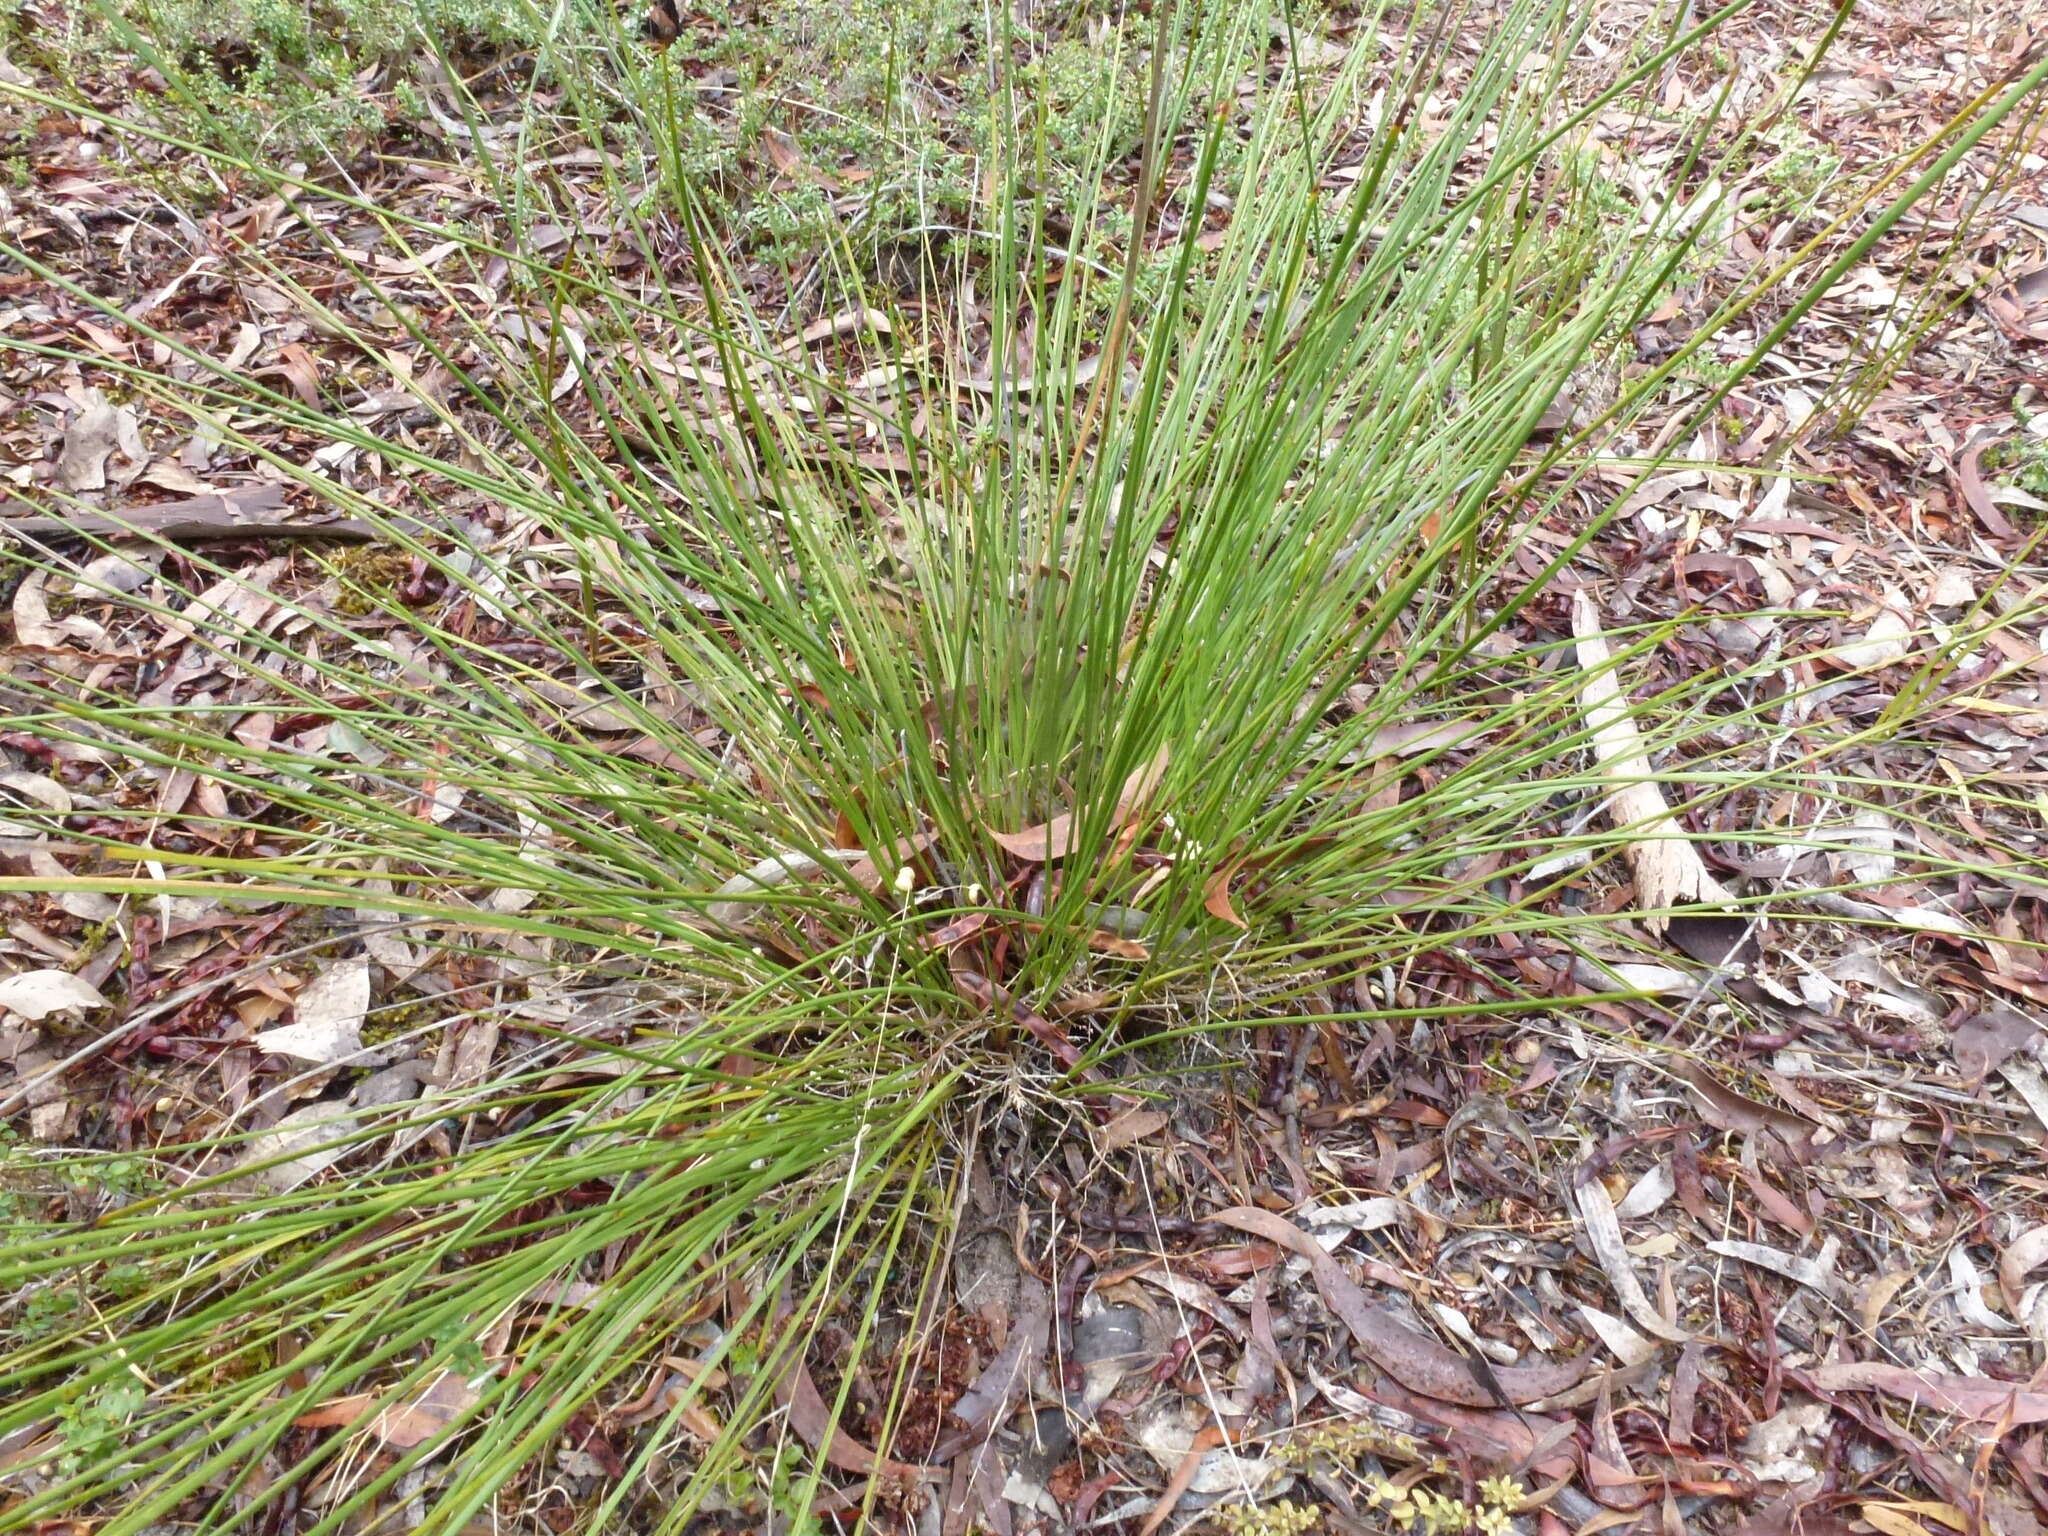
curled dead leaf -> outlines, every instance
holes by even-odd
[[[1204,909],[1217,919],[1241,930],[1248,929],[1248,924],[1236,911],[1231,901],[1229,887],[1240,866],[1236,861],[1215,871],[1206,883],[1204,889]]]

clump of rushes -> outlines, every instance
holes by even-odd
[[[169,817],[143,847],[106,839],[70,885],[140,899],[185,896],[335,915],[321,939],[347,952],[382,932],[474,979],[415,1031],[496,1015],[560,1046],[382,1108],[357,1103],[288,1147],[234,1124],[201,1142],[152,1142],[145,1182],[73,1225],[36,1199],[10,1217],[0,1261],[8,1306],[51,1294],[0,1362],[0,1433],[39,1447],[9,1522],[93,1512],[113,1534],[175,1520],[206,1530],[340,1531],[404,1500],[427,1532],[503,1515],[666,1357],[689,1359],[580,1528],[672,1532],[741,1491],[787,1515],[809,1511],[823,1472],[802,1350],[830,1322],[837,1365],[823,1408],[843,1415],[880,1329],[938,1283],[961,1165],[955,1133],[984,1094],[1093,1109],[1132,1056],[1150,1073],[1222,1060],[1244,1021],[1329,1018],[1324,986],[1472,936],[1536,930],[1571,943],[1580,922],[1508,883],[1546,857],[1617,850],[1588,808],[1601,792],[1551,583],[1617,503],[1592,466],[1654,474],[1653,429],[1721,398],[1678,382],[1686,361],[1769,298],[1774,312],[1745,369],[2043,76],[2044,65],[1955,124],[1874,201],[1841,259],[1759,273],[1659,368],[1626,377],[1597,421],[1531,446],[1566,381],[1601,368],[1718,221],[1687,202],[1733,180],[1677,164],[1669,198],[1628,218],[1572,195],[1559,167],[1594,116],[1634,97],[1714,26],[1669,38],[1605,83],[1565,75],[1586,6],[1523,0],[1482,41],[1366,15],[1341,66],[1296,69],[1259,3],[1172,7],[1100,44],[1138,57],[1072,204],[1045,201],[1043,108],[994,79],[979,222],[948,248],[922,247],[918,303],[873,295],[798,337],[721,260],[660,92],[610,89],[627,45],[562,63],[566,111],[628,148],[609,165],[613,231],[639,262],[547,261],[261,165],[212,160],[304,221],[267,274],[352,358],[405,349],[452,380],[433,431],[398,432],[263,389],[165,333],[176,371],[129,370],[121,386],[268,461],[305,499],[377,524],[418,566],[397,589],[354,583],[379,626],[278,582],[260,606],[217,600],[193,634],[232,685],[233,705],[146,706],[128,673],[16,676],[17,729],[95,749],[110,776],[203,770],[229,809],[193,840]],[[1648,749],[1683,772],[1673,800],[1761,803],[1824,767],[1719,674],[1631,705]],[[567,194],[519,160],[486,165],[511,225],[575,217]],[[324,748],[232,728],[256,711],[326,722]],[[116,598],[144,629],[187,610],[191,596],[148,585]],[[15,1152],[31,1177],[90,1185],[97,1159]],[[1385,732],[1421,720],[1442,727],[1396,765]],[[1488,641],[1511,625],[1559,638],[1507,659]],[[820,268],[857,293],[862,262],[827,250]],[[1135,115],[1142,163],[1118,159]]]

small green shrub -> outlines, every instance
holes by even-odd
[[[1843,163],[1840,154],[1812,135],[1797,118],[1787,113],[1765,130],[1764,140],[1777,151],[1759,170],[1776,195],[1768,200],[1782,213],[1799,219],[1812,213],[1829,187],[1842,175]]]
[[[346,160],[393,130],[439,133],[460,153],[469,106],[501,118],[504,91],[559,100],[577,132],[599,127],[616,146],[648,156],[662,171],[659,196],[673,205],[688,192],[741,252],[793,264],[845,243],[871,253],[908,230],[967,223],[992,139],[988,82],[992,44],[984,14],[965,0],[793,0],[758,10],[744,3],[693,6],[684,29],[660,55],[638,37],[641,15],[579,0],[542,7],[529,0],[104,0],[115,43],[161,78],[153,109],[165,129],[209,148],[263,160]],[[1081,171],[1107,142],[1118,155],[1134,149],[1143,111],[1137,59],[1103,22],[1074,18],[1072,36],[1055,23],[1028,36],[998,36],[995,46],[1025,56],[1019,85],[1046,105],[1044,189],[1062,207],[1082,198]],[[74,75],[109,62],[108,43],[59,45],[64,73]],[[466,102],[464,81],[477,83],[478,103]]]
[[[2015,415],[2019,429],[2008,438],[1986,449],[1979,460],[1982,474],[2036,497],[2048,497],[2048,434],[2043,434],[2041,417],[2016,408]]]
[[[319,0],[311,5],[265,0],[119,0],[113,33],[164,78],[166,115],[178,130],[211,146],[294,156],[344,155],[406,107],[420,106],[421,62],[435,56],[420,43],[429,38],[452,59],[532,49],[543,43],[552,20],[526,0]],[[592,17],[563,15],[574,26],[589,26]]]

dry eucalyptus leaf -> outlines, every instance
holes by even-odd
[[[402,914],[367,901],[355,909],[355,917],[364,927],[362,942],[368,957],[383,966],[394,982],[401,982],[420,969],[426,958],[425,948],[410,941],[393,927],[404,919]],[[371,866],[380,877],[363,880],[362,887],[367,896],[391,896],[394,892],[393,882],[380,876],[387,868],[387,861],[380,859]]]
[[[1590,1329],[1624,1366],[1635,1366],[1655,1357],[1660,1346],[1645,1338],[1619,1318],[1581,1302],[1578,1311]]]
[[[18,973],[0,980],[0,1010],[10,1011],[30,1021],[38,1021],[52,1013],[67,1010],[84,1010],[107,1006],[107,1001],[93,985],[79,977],[59,969],[41,969]]]
[[[1671,815],[1614,668],[1612,654],[1592,598],[1583,589],[1574,593],[1572,618],[1578,661],[1585,675],[1581,693],[1596,758],[1613,787],[1606,800],[1612,824],[1629,835],[1627,851],[1636,882],[1638,906],[1651,912],[1643,921],[1652,932],[1662,932],[1667,919],[1656,915],[1658,909],[1703,903],[1721,905],[1733,899],[1708,870]]]
[[[2020,1306],[2023,1283],[2028,1274],[2048,1263],[2048,1223],[2033,1227],[2022,1233],[2009,1244],[1999,1258],[1998,1279],[2001,1294],[2010,1310],[2017,1314]]]
[[[108,483],[106,469],[108,460],[133,433],[132,418],[124,425],[123,410],[112,405],[96,390],[89,392],[88,403],[69,425],[54,475],[60,488],[74,492],[105,489]]]
[[[1107,1122],[1096,1130],[1097,1148],[1104,1154],[1114,1153],[1134,1144],[1167,1126],[1169,1116],[1165,1111],[1143,1108],[1133,1108]]]
[[[1876,1362],[1828,1362],[1812,1368],[1812,1376],[1821,1387],[1828,1391],[1873,1390],[1923,1405],[1937,1412],[1954,1414],[2011,1427],[2048,1421],[2048,1392],[2029,1390],[2016,1383],[1922,1371]]]
[[[1771,1419],[1752,1424],[1742,1445],[1742,1461],[1756,1478],[1767,1483],[1804,1484],[1819,1474],[1825,1435],[1834,1410],[1824,1403],[1801,1403],[1785,1409]]]
[[[1580,1218],[1580,1231],[1609,1281],[1617,1300],[1635,1323],[1654,1336],[1673,1342],[1686,1343],[1692,1335],[1661,1317],[1643,1289],[1622,1239],[1615,1210],[1608,1193],[1597,1179],[1588,1179],[1576,1185],[1574,1192]]]
[[[1255,1497],[1277,1492],[1280,1481],[1288,1478],[1284,1462],[1244,1455],[1223,1446],[1203,1447],[1200,1438],[1212,1416],[1182,1401],[1160,1401],[1133,1426],[1133,1436],[1143,1448],[1169,1475],[1179,1470],[1190,1455],[1200,1456],[1197,1466],[1183,1484],[1183,1491],[1198,1494],[1250,1491]]]
[[[1827,975],[1835,981],[1854,983],[1866,989],[1863,1000],[1885,1012],[1924,1027],[1938,1026],[1947,1009],[1936,994],[1902,980],[1873,954],[1863,950],[1853,950],[1840,957],[1828,970]]]
[[[1836,665],[1849,670],[1879,669],[1902,660],[1911,650],[1912,624],[1902,611],[1904,601],[1895,593],[1887,592],[1887,605],[1873,618],[1861,639],[1839,645],[1827,654]],[[1890,606],[1896,600],[1898,607]]]
[[[65,632],[52,621],[44,590],[45,574],[33,571],[15,590],[12,606],[16,645],[47,650],[61,648]]]
[[[1712,1240],[1704,1245],[1710,1252],[1772,1271],[1826,1296],[1833,1296],[1839,1288],[1835,1265],[1840,1246],[1839,1239],[1830,1237],[1813,1258],[1806,1258],[1764,1245],[1738,1240]]]
[[[1988,1009],[1970,1016],[1955,1026],[1950,1038],[1950,1052],[1960,1072],[1971,1082],[1979,1082],[2015,1055],[2036,1045],[2042,1031],[2024,1015],[2004,1004],[1995,1004]]]
[[[365,1056],[360,1033],[371,999],[370,960],[360,956],[335,965],[312,980],[296,996],[292,1023],[257,1032],[253,1041],[259,1050],[288,1055],[324,1066]]]
[[[72,917],[89,922],[103,922],[113,917],[120,908],[114,899],[100,892],[62,889],[57,883],[71,879],[71,873],[52,855],[41,849],[34,849],[27,855],[31,872],[39,878],[52,882],[51,897],[59,908]]]
[[[349,1149],[346,1139],[358,1128],[359,1116],[347,1107],[325,1102],[307,1105],[283,1117],[267,1131],[251,1139],[237,1163],[241,1168],[270,1163],[254,1172],[253,1179],[273,1192],[285,1193],[308,1182],[340,1160]]]
[[[1481,1408],[1497,1406],[1497,1395],[1516,1405],[1554,1396],[1579,1382],[1592,1362],[1587,1357],[1532,1366],[1497,1368],[1482,1378],[1469,1360],[1409,1327],[1385,1309],[1371,1305],[1364,1291],[1307,1231],[1275,1213],[1255,1207],[1236,1207],[1215,1213],[1211,1220],[1262,1236],[1307,1260],[1319,1294],[1328,1308],[1344,1323],[1363,1352],[1393,1379],[1410,1390],[1446,1402]]]
[[[338,1398],[292,1421],[301,1428],[353,1427],[368,1416],[368,1430],[388,1447],[401,1450],[416,1447],[434,1438],[476,1404],[480,1395],[462,1378],[444,1368],[421,1390],[408,1395],[401,1403],[379,1408],[380,1394],[364,1393]]]
[[[1986,1280],[1961,1243],[1950,1248],[1947,1260],[1951,1284],[1950,1298],[1958,1314],[1974,1328],[1989,1333],[2014,1332],[2020,1326],[1991,1311],[1984,1298]]]
[[[1968,572],[1959,567],[1949,566],[1938,571],[1929,586],[1925,599],[1929,607],[1964,606],[1975,602],[1978,594],[1974,580]]]

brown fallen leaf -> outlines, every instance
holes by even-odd
[[[1071,844],[1073,817],[1071,813],[1062,813],[1048,821],[1015,833],[991,832],[992,839],[1006,851],[1019,858],[1034,863],[1052,862],[1065,857],[1071,852]]]
[[[1674,1071],[1701,1098],[1701,1116],[1718,1129],[1748,1134],[1769,1130],[1786,1142],[1789,1148],[1804,1161],[1812,1158],[1811,1136],[1818,1127],[1805,1118],[1755,1101],[1720,1083],[1702,1064],[1684,1061]]]
[[[1363,1291],[1317,1241],[1296,1225],[1275,1213],[1251,1207],[1237,1207],[1220,1212],[1209,1219],[1264,1237],[1307,1259],[1320,1294],[1366,1355],[1398,1383],[1420,1394],[1469,1407],[1488,1408],[1500,1405],[1472,1361],[1401,1323],[1391,1312],[1372,1306]],[[1508,1402],[1517,1406],[1549,1397],[1579,1382],[1592,1361],[1589,1355],[1534,1367],[1492,1367],[1487,1372]]]
[[[1105,1154],[1114,1153],[1134,1144],[1164,1128],[1170,1119],[1167,1112],[1154,1109],[1134,1108],[1108,1121],[1096,1130],[1095,1137],[1098,1149]]]
[[[1059,1026],[1014,998],[1006,989],[961,964],[959,956],[955,955],[950,971],[955,986],[962,996],[988,1010],[1007,1013],[1037,1038],[1067,1071],[1078,1071],[1087,1080],[1100,1080],[1100,1069],[1082,1067],[1082,1054]]]
[[[1031,863],[1050,863],[1066,857],[1073,851],[1074,813],[1061,813],[1048,821],[1015,833],[991,832],[991,836],[1006,851]],[[1130,825],[1151,799],[1163,777],[1168,761],[1168,748],[1163,744],[1149,761],[1131,773],[1123,785],[1107,829],[1114,833]]]
[[[1241,930],[1248,929],[1248,924],[1236,911],[1231,901],[1229,887],[1240,866],[1239,861],[1233,861],[1214,872],[1204,886],[1204,909],[1217,919]]]
[[[1812,1379],[1828,1391],[1874,1390],[1943,1412],[2009,1427],[2048,1421],[2048,1391],[2029,1390],[2018,1385],[1984,1378],[1922,1371],[1875,1362],[1835,1362],[1812,1367]]]
[[[2014,537],[2014,528],[1991,499],[1981,474],[1980,457],[1989,443],[1977,443],[1959,456],[1955,465],[1958,487],[1967,505],[1994,537],[2008,540]]]
[[[452,1371],[442,1370],[419,1393],[400,1404],[379,1408],[382,1394],[360,1393],[334,1399],[292,1421],[301,1428],[349,1428],[370,1416],[369,1431],[392,1449],[410,1449],[433,1439],[477,1403],[478,1393]]]
[[[1954,1026],[1950,1039],[1950,1052],[1959,1070],[1969,1082],[1979,1083],[2013,1056],[2036,1042],[2042,1036],[2039,1027],[2018,1011],[2002,1004],[1993,1004],[1990,1008],[1972,1015]]]
[[[277,364],[256,370],[248,376],[257,379],[282,376],[300,402],[310,410],[318,412],[321,408],[319,364],[312,353],[301,343],[287,343],[279,348]]]
[[[88,402],[67,428],[54,475],[59,486],[68,491],[102,490],[108,485],[106,466],[115,451],[127,452],[139,442],[132,414],[110,404],[98,390],[92,390]]]
[[[1547,1478],[1567,1478],[1577,1474],[1579,1453],[1572,1434],[1575,1420],[1500,1409],[1476,1410],[1412,1392],[1389,1379],[1374,1384],[1362,1398],[1391,1407],[1449,1431],[1449,1443],[1475,1463],[1533,1471]]]
[[[894,1461],[880,1456],[839,1429],[799,1354],[793,1352],[790,1364],[775,1383],[774,1397],[786,1411],[790,1427],[808,1444],[822,1452],[826,1461],[842,1470],[864,1474],[880,1474],[909,1481],[937,1477],[937,1469]]]

